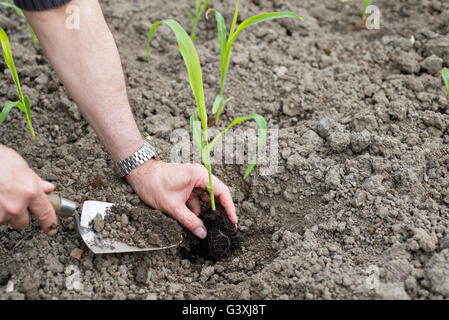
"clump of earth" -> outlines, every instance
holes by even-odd
[[[204,206],[199,218],[203,221],[208,233],[205,239],[200,240],[200,253],[203,257],[218,260],[228,257],[236,250],[240,248],[242,240],[242,236],[236,225],[235,225],[230,221],[226,212],[222,206],[217,202],[215,211],[208,207]]]
[[[145,208],[129,208],[117,205],[112,205],[106,212],[104,217],[99,213],[91,222],[91,226],[98,235],[98,240],[104,240],[119,241],[131,246],[142,248],[153,248],[170,246],[179,242],[182,238],[182,227],[173,219],[166,216],[159,211]]]

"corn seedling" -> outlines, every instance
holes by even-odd
[[[442,71],[442,77],[444,81],[447,91],[447,95],[449,99],[449,70],[447,68],[443,68]]]
[[[264,21],[281,18],[289,18],[302,19],[294,13],[288,12],[275,12],[258,14],[245,20],[236,28],[239,5],[239,0],[238,0],[234,14],[233,20],[228,37],[227,33],[225,21],[222,15],[214,9],[210,9],[206,14],[206,19],[209,12],[214,10],[216,19],[218,32],[218,36],[220,48],[220,67],[221,71],[220,84],[220,93],[217,95],[213,104],[213,112],[215,115],[215,122],[218,123],[220,115],[226,103],[233,98],[224,99],[224,88],[227,74],[229,67],[232,51],[232,45],[241,31],[250,26]]]
[[[148,38],[147,55],[149,60],[150,44],[157,27],[163,22],[170,27],[176,37],[179,49],[186,66],[192,91],[195,98],[199,120],[196,112],[190,117],[190,124],[195,142],[201,155],[201,159],[208,172],[208,184],[206,187],[210,194],[212,210],[215,210],[215,204],[212,183],[212,170],[210,160],[210,154],[215,143],[220,139],[223,134],[235,125],[243,121],[252,119],[256,121],[260,129],[258,144],[260,150],[265,146],[267,131],[267,124],[264,118],[256,113],[251,115],[237,118],[230,124],[211,141],[208,138],[208,121],[203,86],[202,70],[197,52],[193,42],[186,32],[179,23],[174,20],[169,19],[156,22],[152,26],[149,32]],[[258,159],[258,154],[250,163],[243,178],[247,177],[254,167]]]
[[[367,15],[367,10],[370,5],[371,5],[372,1],[373,0],[364,0],[365,3],[362,17],[362,21],[366,21]],[[353,0],[341,0],[341,2],[346,3],[351,1]]]
[[[184,10],[189,19],[191,23],[191,32],[190,36],[194,41],[196,38],[196,33],[195,35],[197,23],[207,7],[209,0],[205,0],[201,5],[200,0],[196,0],[196,3],[194,15],[192,15],[184,6]]]
[[[8,101],[5,105],[0,115],[0,125],[6,118],[6,117],[12,108],[16,107],[25,113],[27,121],[31,136],[35,137],[35,134],[32,126],[32,122],[30,106],[30,102],[28,96],[24,95],[22,91],[17,71],[14,62],[12,54],[11,46],[8,38],[4,30],[0,27],[0,40],[2,48],[3,54],[4,59],[10,71],[17,90],[19,96],[19,100],[14,102]]]
[[[25,18],[25,16],[22,10],[15,5],[11,3],[4,1],[2,2],[0,2],[0,5],[11,8],[15,10],[17,14],[23,18]],[[32,27],[29,25],[30,32],[32,37],[33,44],[36,45],[37,41],[37,38],[35,33]]]

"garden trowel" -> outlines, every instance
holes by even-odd
[[[166,249],[178,246],[182,242],[183,238],[181,234],[179,235],[179,239],[173,239],[172,245],[161,247],[152,247],[142,248],[131,246],[120,241],[108,239],[100,239],[98,233],[94,232],[91,221],[99,214],[104,218],[107,213],[109,208],[115,205],[114,203],[95,201],[85,201],[82,206],[81,217],[78,212],[78,204],[72,201],[62,198],[55,194],[48,194],[47,197],[55,210],[58,216],[71,216],[74,218],[76,227],[83,240],[89,249],[96,254],[111,253],[139,252],[146,251],[152,251]]]

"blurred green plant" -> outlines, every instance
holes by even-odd
[[[364,0],[364,8],[362,17],[362,21],[365,21],[367,17],[367,8],[371,5],[372,1],[373,0]],[[353,1],[351,0],[341,0],[341,2],[345,3]]]
[[[191,23],[191,32],[190,36],[194,41],[196,38],[196,33],[195,35],[197,25],[200,18],[203,14],[210,0],[206,0],[201,4],[200,0],[196,0],[195,10],[193,16],[184,6],[183,8]]]
[[[34,137],[35,135],[32,125],[31,111],[30,102],[28,96],[24,95],[22,91],[17,71],[13,59],[11,45],[7,36],[6,32],[0,27],[0,40],[4,59],[10,71],[17,90],[19,96],[19,100],[14,102],[10,101],[7,101],[0,115],[0,124],[3,123],[10,111],[15,107],[19,108],[23,112],[25,113],[27,121],[31,136]]]
[[[215,114],[215,122],[218,123],[220,115],[226,103],[232,99],[232,97],[225,100],[224,95],[224,89],[232,52],[232,45],[241,31],[250,26],[264,21],[282,18],[289,18],[302,19],[294,13],[288,12],[275,12],[258,14],[245,20],[236,28],[239,6],[239,0],[237,2],[232,24],[227,38],[227,33],[225,21],[222,15],[214,9],[209,9],[206,14],[206,19],[210,11],[215,12],[220,50],[220,67],[221,71],[220,84],[220,93],[217,95],[213,104],[213,114]]]
[[[24,14],[22,10],[15,5],[11,3],[5,1],[1,1],[0,4],[2,6],[11,8],[15,10],[17,14],[21,16],[22,18],[26,19]],[[37,43],[37,38],[35,33],[32,27],[28,24],[32,38],[33,44],[36,45]]]
[[[208,172],[208,184],[206,187],[210,195],[212,209],[215,210],[215,203],[213,191],[212,176],[212,171],[210,158],[210,154],[214,145],[221,137],[224,133],[235,125],[243,121],[252,119],[256,121],[260,129],[258,141],[259,151],[265,146],[267,131],[267,123],[263,117],[254,113],[248,116],[237,118],[221,132],[210,142],[208,136],[208,119],[204,96],[202,70],[197,52],[192,40],[179,23],[171,19],[156,22],[152,26],[149,32],[148,38],[147,55],[149,60],[150,48],[150,44],[156,29],[162,22],[170,27],[176,37],[179,49],[185,63],[188,73],[190,85],[197,105],[197,111],[190,118],[190,124],[195,142],[201,155],[201,159]],[[245,173],[244,178],[248,176],[254,167],[258,159],[258,154],[250,163]]]
[[[447,68],[443,68],[442,71],[442,77],[444,81],[447,91],[447,95],[449,99],[449,70]]]

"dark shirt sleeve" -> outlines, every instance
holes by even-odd
[[[20,8],[24,10],[34,11],[38,11],[43,10],[54,8],[65,4],[71,1],[72,0],[14,0],[14,3]]]

